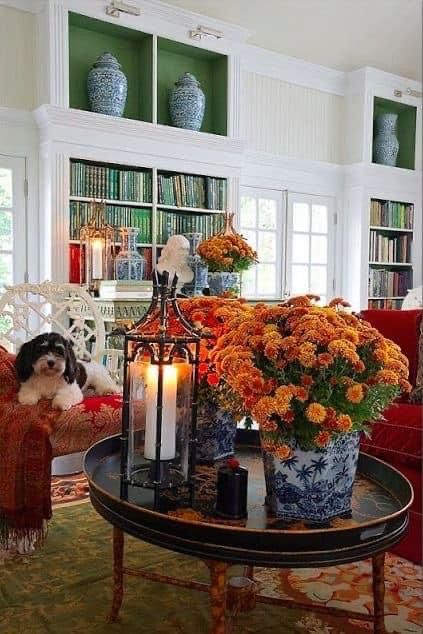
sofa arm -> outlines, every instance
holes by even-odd
[[[0,396],[3,396],[16,394],[19,388],[19,381],[16,372],[14,363],[15,359],[15,355],[11,354],[4,348],[0,345]]]

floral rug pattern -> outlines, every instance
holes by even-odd
[[[96,634],[133,633],[146,634],[205,634],[209,628],[208,598],[206,593],[160,584],[137,578],[126,578],[124,598],[119,623],[107,624],[107,616],[111,600],[111,528],[94,510],[89,503],[55,508],[45,546],[31,555],[0,557],[0,631],[9,634]],[[366,561],[331,568],[292,570],[256,569],[256,576],[261,594],[366,612],[372,609],[370,563]],[[230,634],[356,634],[373,631],[371,624],[356,620],[349,620],[302,610],[258,603],[255,611],[239,616]],[[388,553],[386,561],[386,634],[422,633],[423,628],[423,581],[422,568]],[[209,580],[207,570],[202,562],[149,545],[132,538],[126,538],[125,564],[131,567],[143,567],[164,574],[203,581]],[[230,573],[238,575],[242,572],[238,566]]]

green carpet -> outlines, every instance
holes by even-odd
[[[89,503],[55,510],[47,541],[43,549],[30,556],[0,557],[0,633],[5,634],[78,634],[102,633],[179,634],[207,634],[209,625],[207,594],[190,590],[163,585],[132,577],[125,579],[125,593],[119,623],[108,625],[106,621],[111,599],[111,527],[96,514]],[[370,607],[369,565],[365,562],[323,570],[277,571],[259,571],[259,579],[266,594],[288,596],[307,601],[311,597],[321,603],[343,606],[366,611]],[[271,633],[349,634],[370,631],[364,624],[259,603],[255,611],[242,616],[234,629],[234,634]],[[389,555],[387,562],[387,632],[422,632],[421,568]],[[168,574],[207,581],[207,570],[201,562],[127,538],[125,564],[133,566],[142,566]]]

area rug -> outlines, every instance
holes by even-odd
[[[0,561],[0,631],[9,634],[88,634],[92,633],[189,634],[207,634],[209,625],[207,594],[130,577],[125,580],[125,594],[119,623],[111,624],[106,623],[111,597],[111,528],[87,503],[55,509],[45,547],[29,556],[16,556]],[[323,604],[367,611],[371,608],[369,562],[318,570],[304,569],[295,571],[257,570],[262,592],[271,595],[277,594],[303,601],[313,600]],[[358,621],[349,621],[294,609],[259,604],[254,611],[241,616],[234,627],[233,634],[305,634],[357,634],[371,631],[371,626]],[[423,623],[422,568],[388,554],[387,559],[386,624],[388,633],[421,633]],[[127,537],[126,564],[190,579],[208,580],[205,566],[199,561],[145,544]]]
[[[53,508],[57,508],[63,505],[73,504],[89,500],[89,495],[88,482],[85,474],[81,472],[82,473],[68,476],[55,476],[51,478],[51,496]]]

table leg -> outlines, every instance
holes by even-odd
[[[374,630],[375,634],[385,634],[384,613],[384,603],[385,589],[384,570],[385,552],[373,556],[372,560],[373,582],[374,617]]]
[[[226,623],[226,585],[227,581],[226,576],[229,565],[223,562],[207,560],[203,563],[205,563],[209,569],[210,573],[210,585],[209,592],[212,623],[210,634],[227,634]]]
[[[254,581],[254,566],[245,566],[244,573],[245,576],[249,579],[253,581]]]
[[[109,622],[114,622],[117,620],[122,603],[123,597],[123,565],[124,543],[124,532],[120,529],[116,527],[113,527],[113,595],[111,611],[109,617]]]

